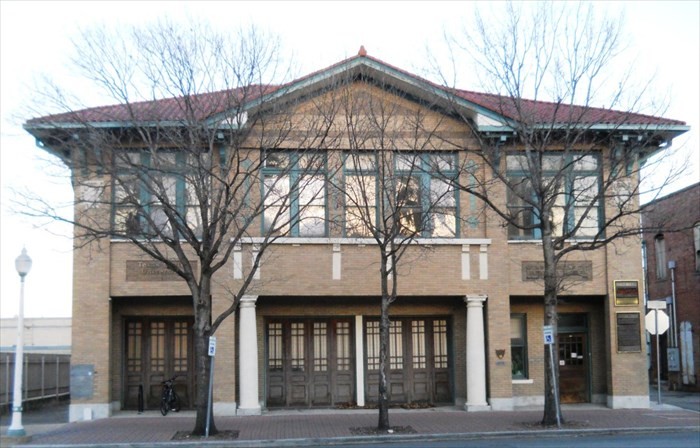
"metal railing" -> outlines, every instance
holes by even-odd
[[[70,355],[64,354],[48,354],[24,353],[24,360],[22,391],[23,403],[53,398],[59,399],[70,395]],[[14,379],[14,353],[0,353],[0,405],[4,410],[13,400],[12,394]]]

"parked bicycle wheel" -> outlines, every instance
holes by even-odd
[[[173,391],[170,402],[170,410],[175,412],[179,412],[181,408],[181,403],[178,395]]]
[[[162,416],[166,416],[170,409],[170,407],[169,400],[164,395],[161,400],[160,409]]]

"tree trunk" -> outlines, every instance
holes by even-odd
[[[379,411],[378,430],[387,430],[390,428],[389,419],[389,407],[388,384],[389,370],[390,372],[389,353],[390,323],[388,310],[389,306],[387,298],[383,296],[382,301],[380,323],[380,371],[379,388],[378,407]]]
[[[379,383],[378,409],[379,411],[377,430],[386,430],[390,429],[389,416],[388,378],[390,369],[389,356],[390,323],[389,314],[389,307],[390,303],[388,291],[388,281],[387,258],[386,251],[382,250],[381,259],[381,285],[382,293],[380,323]]]
[[[554,249],[554,243],[551,237],[551,229],[543,229],[544,279],[544,324],[552,326],[555,345],[554,345],[551,358],[549,347],[545,351],[545,388],[544,393],[545,403],[542,424],[546,426],[556,425],[563,422],[559,401],[557,384],[559,376],[558,361],[558,350],[556,344],[558,340],[558,313],[557,306],[558,282]]]
[[[208,398],[210,374],[211,369],[210,358],[208,354],[208,341],[211,329],[211,298],[208,292],[200,292],[200,297],[205,297],[201,300],[195,299],[194,345],[195,353],[195,407],[196,413],[195,426],[191,434],[201,436],[206,434],[206,428],[208,405]],[[218,431],[214,422],[214,416],[212,411],[209,427],[209,435],[216,434]]]

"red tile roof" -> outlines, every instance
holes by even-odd
[[[471,91],[445,88],[366,54],[363,46],[358,54],[324,69],[306,75],[290,83],[282,85],[253,85],[248,87],[194,95],[190,98],[178,97],[116,105],[95,107],[67,113],[49,115],[28,120],[26,126],[30,128],[34,125],[51,124],[101,123],[183,121],[189,116],[197,120],[202,120],[213,117],[243,103],[257,99],[264,95],[271,94],[283,87],[292,86],[329,72],[360,59],[372,62],[382,70],[395,71],[400,75],[431,87],[441,89],[473,104],[501,116],[517,121],[527,116],[530,123],[550,124],[557,123],[561,124],[570,122],[580,124],[645,125],[684,126],[685,122],[665,118],[608,109],[576,106],[524,99],[519,101],[523,112],[518,113],[515,106],[517,102],[509,97]]]

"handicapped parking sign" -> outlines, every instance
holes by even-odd
[[[544,327],[543,325],[544,343],[546,345],[550,345],[554,344],[553,329],[554,328],[550,325],[545,325]]]

